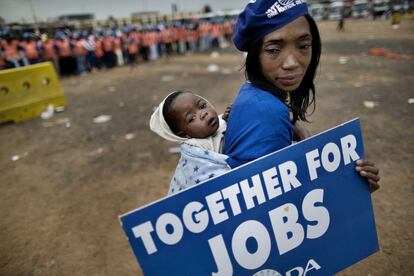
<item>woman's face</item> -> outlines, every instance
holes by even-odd
[[[266,35],[263,39],[263,43],[259,55],[262,73],[267,80],[277,87],[285,91],[292,91],[298,88],[302,80],[311,61],[312,53],[312,38],[309,25],[305,17],[302,16],[279,29]]]

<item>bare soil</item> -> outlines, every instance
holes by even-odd
[[[142,274],[118,221],[119,215],[165,196],[179,155],[169,153],[169,148],[176,146],[158,137],[149,130],[148,123],[151,112],[163,97],[173,90],[189,89],[201,94],[213,102],[218,110],[224,111],[225,106],[232,101],[245,78],[240,70],[243,64],[243,55],[232,48],[220,51],[220,57],[215,59],[208,54],[196,54],[165,59],[132,67],[125,67],[93,73],[86,76],[62,79],[61,83],[69,103],[68,109],[48,120],[34,119],[23,123],[0,126],[0,275],[133,275]],[[319,24],[323,42],[323,53],[317,81],[317,106],[308,128],[315,134],[356,117],[361,118],[367,157],[375,161],[381,170],[381,190],[372,194],[381,251],[338,274],[340,275],[411,275],[414,268],[414,178],[411,173],[414,169],[414,105],[407,102],[414,97],[414,60],[394,60],[381,56],[372,56],[367,53],[372,47],[382,47],[399,54],[414,54],[414,21],[404,20],[399,29],[393,30],[389,21],[354,20],[345,22],[345,33],[336,33],[336,22],[323,22]],[[102,114],[111,115],[112,119],[107,123],[95,124],[93,118]],[[208,64],[218,64],[220,71],[212,73],[207,71]],[[365,108],[364,101],[374,102],[374,108]],[[339,64],[340,57],[346,57],[346,64]],[[14,155],[20,155],[20,160],[12,161]]]

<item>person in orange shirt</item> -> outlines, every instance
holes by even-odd
[[[183,55],[186,53],[187,49],[186,45],[187,37],[187,31],[184,25],[182,25],[178,28],[177,32],[178,40],[178,53],[182,55]]]
[[[72,50],[73,46],[70,42],[69,40],[63,32],[59,31],[56,35],[57,40],[56,41],[56,50],[58,57],[58,62],[61,76],[65,76],[70,75],[76,73],[77,66],[75,58],[74,59]]]
[[[210,49],[210,24],[207,22],[201,22],[198,29],[200,37],[200,51],[204,52]]]
[[[187,38],[188,44],[189,42],[189,47],[192,52],[196,52],[197,50],[198,33],[196,29],[193,27],[187,30],[188,33]]]
[[[149,59],[149,47],[151,42],[150,33],[148,29],[146,29],[140,32],[141,34],[142,41],[140,50],[141,54],[142,57],[144,61],[148,61]]]
[[[119,30],[115,33],[114,42],[114,52],[116,56],[116,60],[117,66],[121,66],[124,65],[123,53],[122,48],[123,50],[123,42],[121,33]]]
[[[19,67],[23,65],[23,61],[21,56],[19,52],[21,49],[17,40],[15,40],[13,36],[8,33],[4,35],[5,40],[1,41],[0,48],[3,53],[6,64],[6,68],[15,68]]]
[[[106,31],[102,39],[102,46],[104,53],[104,58],[105,66],[108,68],[113,68],[116,64],[116,56],[114,52],[114,38],[109,31]]]
[[[214,49],[218,49],[220,46],[220,42],[222,34],[222,24],[218,23],[214,23],[211,27],[211,47]]]
[[[57,69],[58,69],[57,57],[56,50],[56,46],[54,40],[49,38],[46,33],[41,35],[42,45],[42,49],[43,49],[42,53],[42,57],[44,61],[47,61],[52,62],[56,70]]]
[[[5,69],[6,69],[6,63],[3,51],[1,50],[1,46],[0,48],[0,70]],[[0,45],[2,44],[2,40],[0,38]]]
[[[104,52],[102,46],[102,39],[98,34],[94,39],[96,63],[96,68],[101,69],[103,66],[104,62],[103,60],[104,56]]]
[[[170,26],[166,26],[161,32],[162,41],[163,45],[164,43],[165,51],[168,58],[173,53],[172,36],[172,29]]]
[[[74,38],[72,42],[73,46],[73,51],[77,64],[77,74],[82,75],[86,74],[86,60],[87,50],[85,47],[85,39],[83,35],[79,33],[74,33]]]
[[[135,29],[133,31],[128,34],[127,44],[128,54],[128,59],[130,64],[135,64],[137,60],[138,50],[139,40],[139,36]]]
[[[158,47],[159,39],[158,30],[154,29],[150,30],[148,35],[149,37],[149,41],[150,59],[153,60],[157,60],[159,57],[159,51]]]

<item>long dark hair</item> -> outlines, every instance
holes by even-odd
[[[316,23],[310,15],[304,15],[309,24],[312,37],[312,55],[311,60],[304,77],[299,87],[294,92],[290,93],[290,100],[287,105],[293,116],[293,124],[298,120],[307,121],[306,115],[308,107],[313,104],[313,111],[315,108],[315,87],[313,82],[319,62],[321,51],[321,42],[319,32]],[[245,77],[254,85],[273,94],[275,96],[279,98],[282,102],[286,102],[289,93],[278,88],[267,80],[262,73],[259,58],[262,45],[262,41],[253,46],[251,50],[247,54],[245,66]]]

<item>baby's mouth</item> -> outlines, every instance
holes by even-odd
[[[216,124],[216,121],[214,117],[210,117],[212,118],[208,119],[208,125],[212,127],[213,126]]]

